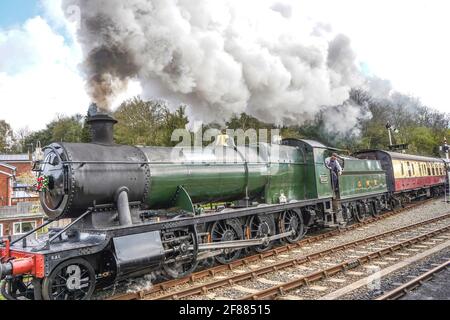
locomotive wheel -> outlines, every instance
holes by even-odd
[[[240,221],[237,219],[230,219],[228,220],[216,221],[212,226],[210,230],[211,242],[233,241],[238,240],[244,240],[244,235]],[[239,258],[242,252],[242,249],[223,249],[224,253],[215,257],[216,261],[222,264],[227,264]]]
[[[373,217],[378,217],[380,215],[380,211],[378,207],[377,202],[373,201],[375,202],[371,202],[370,206],[371,210],[371,213]]]
[[[21,277],[16,277],[5,280],[1,285],[1,292],[3,296],[9,300],[41,300],[41,292],[40,281],[31,276],[19,276]]]
[[[359,203],[354,207],[352,208],[354,209],[353,212],[354,218],[359,222],[364,222],[366,219],[366,214],[365,209],[363,204],[359,204]]]
[[[96,284],[96,277],[95,272],[91,264],[84,259],[79,258],[69,260],[62,263],[52,271],[50,275],[44,279],[42,286],[42,295],[45,300],[89,300],[94,292]]]
[[[273,216],[260,215],[251,216],[248,220],[246,231],[246,239],[259,239],[274,235],[275,233],[275,222]],[[264,252],[268,250],[273,246],[273,242],[269,242],[253,248],[260,253]]]
[[[282,239],[290,243],[295,243],[302,239],[305,234],[305,230],[303,218],[301,212],[296,210],[289,210],[284,212],[281,216],[279,221],[279,225],[280,233],[288,232],[293,230],[296,232],[290,236]]]
[[[170,278],[174,279],[178,279],[186,276],[193,272],[197,268],[198,264],[197,255],[198,257],[198,239],[196,229],[195,227],[190,230],[182,229],[173,231],[174,237],[172,241],[172,245],[168,248],[174,249],[175,246],[177,250],[173,253],[169,253],[166,257],[166,260],[163,264],[163,269]]]
[[[397,203],[395,199],[393,198],[392,197],[389,201],[390,210],[395,211],[393,210],[397,209]]]

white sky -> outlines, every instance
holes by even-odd
[[[295,8],[293,17],[307,17],[316,21],[330,24],[334,32],[342,32],[351,38],[353,47],[360,61],[365,63],[373,74],[391,81],[395,89],[404,93],[410,93],[421,98],[424,103],[441,111],[450,112],[447,93],[449,82],[447,78],[450,73],[450,43],[449,39],[450,21],[449,17],[450,1],[446,0],[294,0],[282,0],[278,2],[291,4]],[[35,130],[43,128],[58,113],[70,115],[76,113],[86,113],[89,101],[84,91],[84,83],[76,67],[83,57],[77,44],[68,44],[60,33],[64,29],[68,35],[74,35],[73,25],[64,20],[59,4],[59,0],[43,0],[47,13],[42,17],[33,17],[20,28],[0,31],[0,118],[10,123],[16,130],[25,127]],[[135,84],[119,100],[140,93],[140,86]]]
[[[317,19],[331,24],[334,31],[342,32],[350,37],[352,41],[352,45],[360,60],[367,63],[372,73],[391,81],[395,89],[404,93],[409,93],[421,98],[424,103],[442,111],[450,112],[450,105],[447,91],[449,86],[450,66],[450,1],[445,0],[313,0],[301,1],[304,12]]]

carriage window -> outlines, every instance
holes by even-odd
[[[431,176],[431,169],[429,164],[427,167],[428,176]]]
[[[409,162],[407,162],[408,172],[408,176],[411,177],[412,176],[411,167],[411,166]]]
[[[402,161],[401,164],[401,175],[404,176],[405,175],[404,172],[404,166]]]
[[[415,175],[415,165],[416,164],[412,163],[412,171],[414,177]]]
[[[432,174],[434,177],[435,173],[435,168],[433,164],[432,166]]]

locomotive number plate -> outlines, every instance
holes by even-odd
[[[320,183],[324,184],[328,183],[329,180],[327,175],[320,175]]]

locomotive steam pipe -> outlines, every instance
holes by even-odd
[[[130,226],[132,225],[132,221],[130,209],[129,205],[128,190],[128,189],[124,187],[120,189],[119,189],[117,193],[117,201],[116,199],[119,221],[121,226]]]

